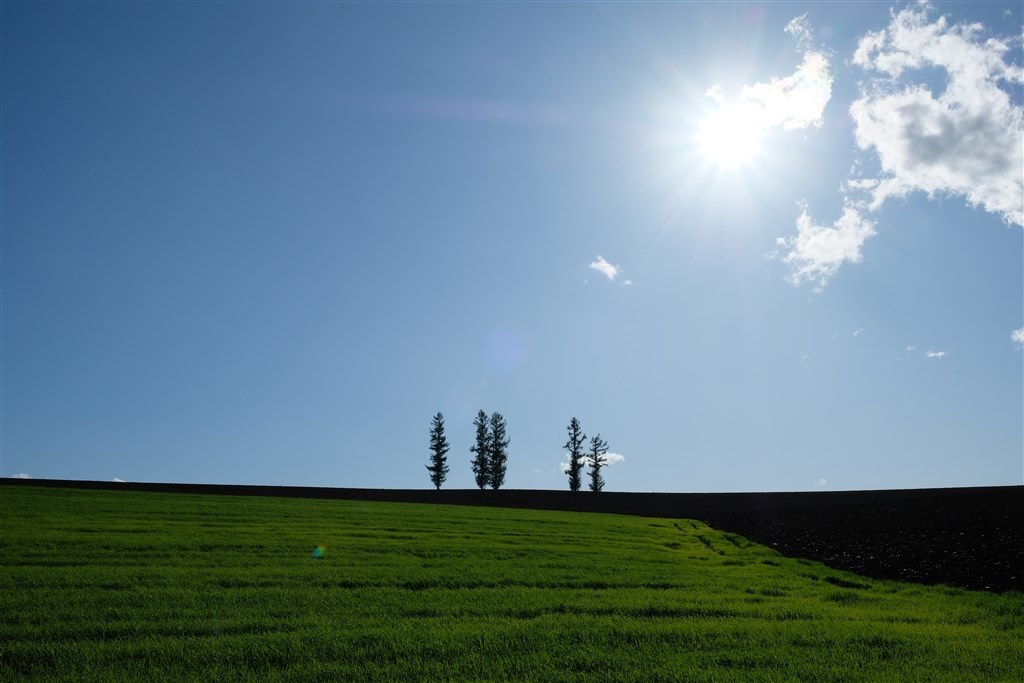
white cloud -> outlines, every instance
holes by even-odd
[[[752,85],[744,85],[737,96],[728,101],[721,86],[716,84],[706,90],[705,96],[717,102],[719,110],[712,118],[709,136],[714,139],[728,137],[730,145],[741,148],[754,143],[763,129],[780,127],[787,130],[802,129],[810,126],[821,127],[824,110],[831,97],[833,78],[829,71],[830,63],[826,53],[813,49],[813,34],[809,23],[804,15],[790,21],[784,30],[795,36],[802,59],[794,73],[783,77],[773,77],[766,83],[758,82]]]
[[[31,479],[30,475],[26,473],[18,473],[13,475],[12,474],[11,478],[18,479]]]
[[[629,279],[627,279],[623,281],[623,285],[628,286],[632,286],[633,284],[633,280]]]
[[[1011,341],[1019,347],[1024,347],[1024,327],[1011,331]]]
[[[118,478],[119,477],[115,477],[110,481],[117,483],[125,483],[125,480]]]
[[[615,279],[621,271],[619,267],[612,264],[605,260],[602,256],[598,255],[595,261],[591,262],[588,268],[596,270],[606,276],[611,281]]]
[[[624,461],[625,457],[621,454],[609,452],[605,456],[608,465],[615,464]]]
[[[877,211],[889,197],[899,197],[917,191],[933,196],[956,196],[1001,218],[1005,223],[1024,225],[1024,107],[1014,101],[1013,89],[1024,82],[1024,68],[1005,57],[1019,52],[1022,37],[1001,38],[990,35],[981,24],[950,24],[945,16],[932,20],[934,9],[924,1],[892,14],[888,27],[861,36],[851,62],[863,69],[866,77],[849,109],[857,146],[877,159],[877,177],[861,177],[864,159],[857,159],[844,185],[844,214],[833,230],[812,225],[804,212],[798,220],[799,235],[777,241],[789,251],[779,258],[791,265],[791,282],[813,281],[820,291],[844,261],[859,262],[861,243],[875,233],[874,223],[862,217],[864,211]],[[805,45],[811,40],[805,17],[798,17],[786,28]]]
[[[875,234],[874,222],[865,218],[860,211],[850,204],[845,204],[842,216],[831,226],[815,225],[807,211],[806,205],[802,205],[800,216],[796,219],[797,236],[777,239],[777,250],[769,255],[786,263],[790,268],[789,280],[798,286],[806,281],[815,283],[818,289],[823,288],[836,273],[844,262],[858,263],[862,260],[861,247],[866,239]]]
[[[909,352],[915,351],[917,347],[912,345],[906,347],[906,351]]]
[[[925,355],[929,358],[942,358],[947,355],[945,351],[934,351],[928,350]]]
[[[864,332],[863,328],[859,328],[855,330],[854,330],[852,334],[854,337],[859,336]]]
[[[1001,39],[989,36],[981,24],[950,24],[944,16],[931,22],[932,7],[920,3],[894,14],[888,28],[862,36],[852,62],[876,77],[861,86],[860,97],[849,107],[858,147],[876,154],[883,173],[878,177],[848,181],[851,189],[871,192],[871,209],[877,209],[889,198],[920,190],[930,195],[963,196],[970,205],[979,206],[1008,222],[1024,226],[1024,115],[1024,107],[1015,104],[1008,86],[1024,83],[1024,69],[1004,59],[1020,38]],[[947,77],[944,89],[934,88],[920,74],[915,82],[908,75],[926,69],[941,69]]]
[[[815,482],[815,486],[820,487],[818,488],[823,487],[827,485],[828,483],[826,479],[824,478],[820,478]]]
[[[606,466],[618,463],[624,461],[624,455],[610,452],[605,454]],[[559,470],[563,473],[567,473],[569,469],[569,457],[567,452],[564,457],[566,458],[565,461],[559,463]],[[589,467],[592,461],[589,457],[584,457],[584,466]]]
[[[829,72],[829,61],[822,52],[808,51],[794,74],[783,78],[772,78],[769,83],[758,83],[752,86],[744,86],[739,97],[741,102],[755,104],[754,116],[763,127],[781,127],[788,130],[822,125],[824,109],[831,97],[832,77]]]

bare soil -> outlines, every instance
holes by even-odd
[[[736,533],[788,556],[811,559],[861,575],[1000,592],[1024,590],[1024,486],[836,492],[770,493],[601,493],[536,490],[408,490],[101,482],[85,481],[0,479],[1,484],[95,489],[410,502],[611,513],[653,517],[698,519],[718,529]]]

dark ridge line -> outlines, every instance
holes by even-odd
[[[496,490],[464,489],[398,489],[216,484],[3,478],[0,484],[95,490],[111,490],[218,495],[301,498],[447,504],[606,513],[665,518],[693,517],[668,510],[669,504],[680,509],[704,513],[732,511],[775,510],[812,507],[862,505],[895,499],[920,500],[964,496],[1017,494],[1024,502],[1024,485],[939,488],[857,490],[847,491],[684,493],[680,492],[626,492],[604,491],[599,494],[545,489],[502,489]]]

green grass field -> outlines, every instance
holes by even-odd
[[[0,487],[0,681],[31,680],[547,681],[919,680],[923,681],[1024,680],[1024,597],[870,580],[778,554],[697,522],[608,515],[422,505],[9,487]],[[317,545],[327,548],[319,560],[311,554]]]

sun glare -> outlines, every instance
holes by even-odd
[[[698,133],[698,143],[701,154],[717,166],[730,168],[747,164],[758,154],[761,135],[761,128],[756,109],[739,105],[726,108],[721,108],[709,113],[700,126]]]

